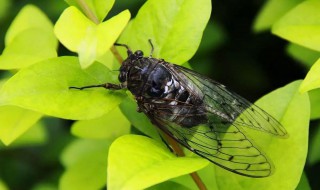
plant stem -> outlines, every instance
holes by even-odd
[[[165,136],[168,142],[172,147],[172,148],[178,156],[182,157],[185,156],[185,155],[182,149],[176,141],[171,137],[165,133],[163,133]],[[205,185],[199,176],[196,172],[192,172],[194,173],[190,173],[190,177],[191,176],[193,180],[196,184],[198,186],[199,190],[207,190],[206,186]]]
[[[113,54],[120,64],[122,64],[123,60],[123,59],[115,47],[116,46],[112,46],[111,49],[110,49]]]
[[[90,8],[86,3],[84,0],[76,0],[77,3],[83,11],[88,18],[96,24],[99,24],[99,20],[95,14],[94,14]]]

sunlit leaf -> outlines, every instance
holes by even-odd
[[[211,0],[179,0],[175,1],[169,0],[164,0],[160,1],[156,0],[148,0],[140,9],[136,17],[126,29],[122,35],[121,34],[120,42],[127,44],[134,50],[140,49],[143,50],[146,55],[149,55],[151,48],[148,39],[151,39],[154,46],[154,57],[163,58],[169,61],[177,64],[181,64],[189,60],[195,53],[200,43],[204,29],[210,17],[211,9]]]
[[[20,12],[11,25],[6,35],[6,46],[0,58],[0,69],[16,69],[23,68],[40,61],[58,56],[56,50],[58,42],[53,33],[53,26],[49,19],[42,13],[39,9],[32,5],[26,5]]]
[[[109,51],[107,52],[101,56],[97,58],[97,61],[108,67],[111,70],[119,70],[120,64],[122,64],[118,62],[113,55],[111,51]]]
[[[102,139],[103,138],[110,139],[114,139],[122,135],[127,134],[130,132],[130,123],[122,113],[119,108],[117,108],[104,115],[101,117],[95,119],[89,120],[83,120],[75,122],[72,126],[71,131],[74,135],[84,138]]]
[[[43,143],[47,141],[48,137],[46,132],[44,124],[42,122],[38,122],[30,128],[13,142],[14,143],[10,144],[10,147],[20,147],[33,145],[43,145]]]
[[[57,56],[56,47],[56,43],[57,41],[52,33],[44,34],[44,30],[40,30],[37,28],[31,28],[25,30],[14,38],[13,39],[10,44],[7,45],[0,57],[0,69],[15,69],[24,68],[29,66],[40,61],[55,57]],[[51,41],[55,38],[55,42]],[[29,45],[32,44],[32,46]]]
[[[300,3],[304,1],[302,0],[268,0],[262,8],[256,17],[254,22],[253,29],[256,32],[260,32],[269,29],[272,25],[275,22],[279,19],[291,9]]]
[[[75,6],[85,14],[91,17],[95,17],[96,18],[101,22],[106,16],[111,9],[115,1],[116,0],[85,0],[80,3],[76,0],[64,0],[70,5]]]
[[[273,25],[272,29],[272,33],[281,37],[289,41],[311,49],[318,51],[320,51],[320,39],[319,35],[320,31],[320,10],[319,12],[320,6],[320,1],[316,0],[308,0],[300,4],[291,10],[289,12]]]
[[[53,25],[50,20],[40,9],[33,5],[27,5],[25,6],[24,6],[16,17],[11,24],[6,34],[5,40],[5,44],[8,45],[12,42],[13,39],[25,31],[25,30],[33,28],[37,28],[39,30],[43,31],[43,33],[48,33],[52,34]],[[55,44],[57,44],[57,42],[55,39]],[[53,38],[51,43],[54,41]]]
[[[318,59],[311,68],[307,75],[303,81],[300,87],[300,92],[305,92],[318,88],[320,88],[320,77],[319,79],[320,71],[320,59]]]
[[[122,12],[108,20],[100,24],[96,24],[83,15],[76,7],[71,6],[64,11],[57,22],[54,28],[54,31],[60,42],[70,50],[79,54],[80,63],[83,68],[87,68],[89,66],[99,57],[106,53],[114,43],[126,25],[130,18],[130,12],[126,10]]]
[[[128,189],[133,190],[146,188],[156,184],[178,176],[187,174],[200,169],[207,165],[209,163],[205,159],[199,158],[181,157],[177,157],[173,154],[163,145],[156,141],[146,137],[134,135],[126,135],[119,138],[111,145],[108,160],[109,163],[108,168],[108,176],[107,181],[108,189]]]
[[[4,84],[2,89],[0,91],[0,105],[14,105],[46,114],[67,119],[89,119],[96,118],[105,114],[118,106],[125,94],[121,92],[102,89],[89,89],[85,90],[69,89],[72,86],[83,86],[95,84],[100,84],[114,81],[116,73],[113,73],[105,67],[100,68],[99,70],[95,69],[95,74],[93,75],[81,69],[79,65],[76,57],[60,57],[38,63],[21,70]],[[104,81],[99,81],[96,77],[102,74],[105,78]]]
[[[2,142],[6,145],[8,145],[23,134],[38,121],[42,116],[42,114],[32,111],[20,108],[21,107],[11,106],[0,106],[0,119],[1,123],[0,130],[0,138]]]

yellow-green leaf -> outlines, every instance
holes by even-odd
[[[0,106],[0,119],[1,123],[0,130],[0,138],[2,142],[6,145],[8,145],[23,134],[24,133],[41,118],[42,114],[29,110],[28,110],[14,106]]]
[[[299,89],[301,93],[303,93],[320,87],[320,59],[318,59],[311,68],[307,75],[303,81]]]
[[[291,10],[273,25],[272,29],[272,33],[299,45],[315,50],[320,51],[320,35],[319,37],[320,29],[320,0],[309,0],[303,2]]]
[[[304,0],[267,0],[265,4],[262,8],[260,12],[258,14],[254,22],[253,29],[256,32],[260,32],[269,29],[273,24],[275,22],[279,19],[291,9],[303,1]]]
[[[37,28],[43,30],[44,33],[53,33],[52,28],[53,30],[53,25],[50,20],[40,9],[33,5],[27,5],[25,6],[24,6],[16,17],[11,24],[6,34],[5,41],[6,45],[10,44],[15,37],[26,30],[32,28]]]
[[[95,89],[80,90],[68,88],[72,86],[83,86],[97,84],[101,84],[105,82],[113,82],[115,73],[110,71],[105,66],[99,66],[99,63],[94,64],[85,71],[81,69],[77,57],[58,57],[35,64],[27,68],[21,70],[7,81],[0,90],[0,105],[14,105],[49,115],[69,119],[90,119],[99,117],[112,110],[119,105],[125,95],[123,92],[108,90],[99,88]],[[93,69],[95,73],[89,73],[90,69],[97,65],[100,67]],[[100,76],[103,76],[100,81]]]
[[[130,12],[126,10],[122,12],[108,20],[102,23],[96,24],[83,15],[76,7],[71,6],[64,11],[57,22],[54,29],[56,35],[62,44],[70,50],[79,54],[80,63],[82,68],[86,68],[92,64],[99,57],[104,55],[110,48],[114,43],[126,25],[130,18]]]
[[[117,139],[110,147],[108,161],[108,176],[107,181],[108,189],[127,190],[138,190],[143,189],[167,180],[176,177],[190,173],[205,167],[209,162],[206,160],[201,158],[181,157],[177,157],[173,154],[162,144],[152,139],[143,136],[131,135],[126,135]]]
[[[110,112],[98,118],[97,118],[90,120],[83,120],[75,122],[72,126],[71,130],[72,134],[83,138],[104,139],[102,138],[110,139],[114,139],[122,135],[127,134],[130,132],[130,123],[122,113],[118,107]]]
[[[18,69],[23,68],[40,61],[58,56],[56,50],[58,42],[53,33],[53,26],[49,19],[36,7],[32,5],[27,5],[21,10],[12,23],[10,27],[7,32],[5,42],[6,46],[0,58],[0,69]]]
[[[115,1],[116,0],[88,0],[80,1],[83,3],[79,3],[79,1],[75,0],[66,0],[66,2],[70,5],[75,6],[90,18],[91,17],[96,17],[93,19],[96,19],[101,22],[106,16],[111,9]]]

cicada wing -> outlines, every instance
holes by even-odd
[[[259,150],[246,136],[243,132],[242,132],[234,125],[230,123],[210,123],[188,128],[180,126],[167,120],[164,120],[160,113],[158,116],[154,115],[152,117],[153,123],[159,127],[163,131],[189,150],[202,157],[225,169],[238,174],[251,177],[265,177],[270,176],[273,170],[273,166],[264,153]]]
[[[288,135],[284,127],[275,119],[265,111],[220,84],[189,69],[168,63],[164,63],[166,67],[185,90],[186,88],[193,97],[198,97],[204,102],[200,105],[195,105],[184,102],[178,102],[178,105],[170,105],[171,100],[162,99],[161,105],[151,101],[146,103],[153,104],[152,109],[149,113],[149,118],[161,129],[191,151],[232,172],[246,176],[255,177],[266,177],[272,174],[273,168],[272,164],[264,153],[255,146],[242,129],[242,127],[247,127],[265,132],[280,137],[285,137]],[[171,110],[185,110],[200,109],[194,106],[202,106],[200,110],[204,110],[207,118],[206,122],[198,126],[184,126],[169,118],[176,118],[179,113],[170,111]],[[183,115],[179,115],[180,118],[193,119],[197,119],[198,115],[190,115],[191,111],[188,112],[184,111]]]
[[[275,119],[270,115],[262,109],[248,101],[232,91],[227,89],[224,85],[220,84],[213,80],[186,68],[171,64],[167,67],[178,79],[182,85],[188,88],[189,86],[189,91],[196,93],[200,90],[204,96],[204,101],[207,111],[215,115],[220,115],[221,119],[231,122],[236,126],[247,127],[269,133],[276,136],[281,137],[287,137],[288,134],[284,127]],[[190,88],[190,83],[192,83],[195,89]]]

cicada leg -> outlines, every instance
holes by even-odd
[[[113,90],[119,90],[125,88],[122,84],[116,84],[108,83],[104,83],[106,84],[92,85],[80,87],[69,87],[69,89],[77,89],[81,90],[89,88],[98,88],[100,87]]]

